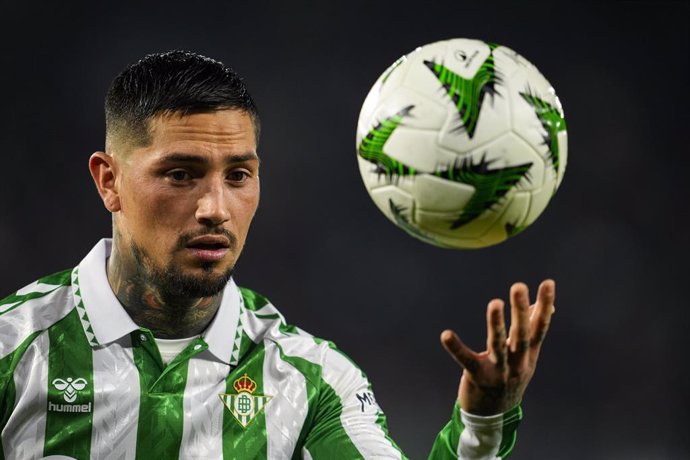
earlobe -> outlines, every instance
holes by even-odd
[[[99,193],[106,208],[112,213],[120,211],[121,207],[116,178],[117,178],[117,164],[114,157],[104,152],[99,151],[92,154],[89,160],[89,170]]]

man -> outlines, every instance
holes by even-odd
[[[388,435],[385,419],[362,372],[332,344],[286,324],[281,314],[261,295],[236,286],[231,276],[259,201],[259,161],[256,151],[260,128],[256,107],[239,77],[219,62],[194,54],[178,51],[147,56],[124,70],[112,83],[106,98],[106,150],[92,154],[88,166],[104,205],[113,215],[113,239],[100,241],[77,267],[39,280],[0,302],[0,457],[13,460],[55,455],[70,458],[209,458],[399,458],[403,455]],[[507,339],[501,300],[492,300],[487,308],[488,350],[478,354],[467,348],[451,330],[444,331],[440,339],[453,358],[464,367],[457,407],[432,448],[431,458],[502,458],[511,451],[521,414],[519,403],[534,369],[553,309],[555,286],[549,279],[540,286],[536,303],[530,307],[526,286],[519,283],[510,288],[512,325]]]

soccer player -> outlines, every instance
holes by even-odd
[[[221,63],[193,53],[176,51],[146,56],[115,77],[106,97],[106,148],[90,156],[89,169],[106,209],[112,214],[113,236],[98,243],[77,267],[38,280],[0,302],[0,459],[24,459],[51,456],[81,459],[133,459],[310,458],[319,459],[400,458],[404,456],[388,434],[384,416],[362,371],[332,344],[287,324],[276,308],[263,296],[235,285],[232,275],[259,201],[259,160],[257,153],[260,125],[257,110],[241,79]],[[464,369],[451,419],[432,446],[431,458],[493,459],[505,457],[512,449],[521,412],[519,402],[532,375],[553,309],[555,286],[549,279],[540,285],[535,304],[530,306],[526,285],[517,282],[510,290],[511,322],[509,334],[505,331],[502,301],[493,299],[487,307],[487,351],[477,353],[467,348],[450,329],[441,333],[441,343]]]

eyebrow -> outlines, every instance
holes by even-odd
[[[210,163],[209,159],[207,157],[203,156],[185,153],[171,153],[166,155],[165,155],[158,160],[161,162],[167,162],[190,163],[202,164],[206,165]],[[243,154],[231,155],[226,156],[224,160],[225,164],[234,164],[249,161],[259,161],[259,158],[257,154],[253,152],[248,152]]]

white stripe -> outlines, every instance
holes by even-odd
[[[187,381],[183,401],[184,414],[182,438],[180,449],[180,458],[198,458],[219,459],[223,457],[223,418],[225,407],[218,395],[226,393],[226,378],[229,372],[229,366],[219,362],[193,358],[189,360]]]
[[[70,286],[63,286],[40,298],[29,300],[19,307],[0,316],[0,352],[0,360],[14,351],[28,336],[37,331],[46,329],[67,315],[74,307],[70,297]]]
[[[303,460],[313,460],[313,458],[310,453],[306,447],[303,447],[302,450],[302,456]]]
[[[295,332],[285,333],[280,330],[280,326],[286,324],[283,316],[273,305],[269,303],[257,311],[252,311],[245,308],[241,319],[245,333],[255,344],[265,340],[276,340],[297,335],[308,337],[313,336],[298,328],[294,328]],[[260,318],[256,315],[266,316],[271,315],[277,315],[277,318]]]
[[[400,452],[390,443],[382,429],[376,422],[381,409],[375,404],[364,404],[357,398],[357,394],[364,395],[369,392],[369,384],[358,368],[354,365],[341,353],[330,348],[326,342],[317,345],[311,335],[301,330],[297,330],[297,334],[286,334],[279,331],[280,319],[271,320],[256,318],[255,312],[247,311],[244,320],[246,334],[255,342],[263,340],[267,348],[270,340],[275,341],[282,347],[285,354],[289,356],[297,356],[322,367],[322,377],[326,383],[332,387],[342,404],[341,424],[354,445],[365,458],[401,458]],[[260,310],[260,314],[278,313],[270,303]],[[273,403],[271,400],[266,407],[267,412]],[[264,381],[270,373],[265,373]]]
[[[258,312],[245,309],[241,319],[245,332],[250,339],[255,343],[260,343],[266,337],[277,338],[283,336],[279,329],[281,322],[280,318],[269,319],[257,317]],[[270,303],[258,310],[267,315],[280,314]]]
[[[140,401],[140,385],[139,374],[134,362],[130,337],[126,336],[121,341],[94,348],[93,355],[94,407],[91,447],[91,459],[134,459],[136,455],[138,416]]]
[[[0,305],[0,314],[4,313],[4,312],[9,310],[17,305],[18,305],[22,302],[21,301],[17,301],[17,302],[6,304],[4,304]]]
[[[273,315],[277,315],[282,323],[286,323],[284,316],[277,309],[272,303],[268,303],[252,313],[257,315],[264,316]]]
[[[264,396],[271,396],[264,409],[265,413],[267,440],[267,458],[291,458],[295,449],[298,437],[301,431],[308,412],[308,403],[306,381],[302,373],[280,358],[279,349],[273,342],[266,342],[263,369],[263,390]],[[304,343],[304,339],[284,339],[289,349],[290,343],[300,341]]]
[[[401,458],[400,452],[391,445],[380,426],[376,422],[380,409],[376,404],[362,404],[356,395],[364,395],[369,393],[369,383],[363,376],[361,371],[341,353],[330,348],[326,341],[317,346],[312,337],[305,333],[302,335],[285,338],[278,341],[285,354],[289,356],[298,356],[322,367],[322,377],[326,383],[332,387],[342,404],[341,424],[354,445],[365,458]]]
[[[461,419],[465,428],[461,434],[458,445],[457,453],[459,460],[501,460],[497,456],[502,439],[503,418],[503,414],[484,417],[467,413],[461,410]]]
[[[102,239],[96,244],[80,263],[73,273],[78,270],[78,285],[83,303],[83,308],[81,312],[86,312],[88,319],[88,323],[79,315],[90,343],[94,342],[104,344],[112,342],[139,328],[130,317],[117,299],[108,281],[106,269],[106,260],[112,250],[112,241],[108,239]],[[90,324],[94,334],[86,332]],[[75,288],[77,283],[73,282]]]
[[[2,433],[2,441],[6,460],[21,460],[35,458],[41,458],[43,454],[46,424],[48,361],[49,338],[48,332],[44,332],[36,338],[26,350],[14,373],[14,382],[17,402]]]
[[[390,442],[381,428],[376,422],[380,409],[376,404],[364,404],[357,398],[357,394],[364,395],[369,392],[369,383],[363,376],[361,371],[355,366],[341,353],[330,348],[325,348],[324,353],[324,359],[322,377],[326,383],[330,385],[341,400],[342,407],[341,424],[352,442],[364,458],[401,458],[401,454]],[[327,347],[325,341],[321,346]]]
[[[28,294],[37,293],[47,293],[61,286],[60,285],[50,284],[44,283],[37,280],[22,288],[17,291],[15,295],[19,296],[23,296]]]
[[[223,293],[221,304],[213,320],[209,325],[203,335],[204,340],[208,345],[208,351],[225,363],[232,365],[235,340],[240,313],[240,303],[241,296],[239,291],[233,280],[230,280]]]

